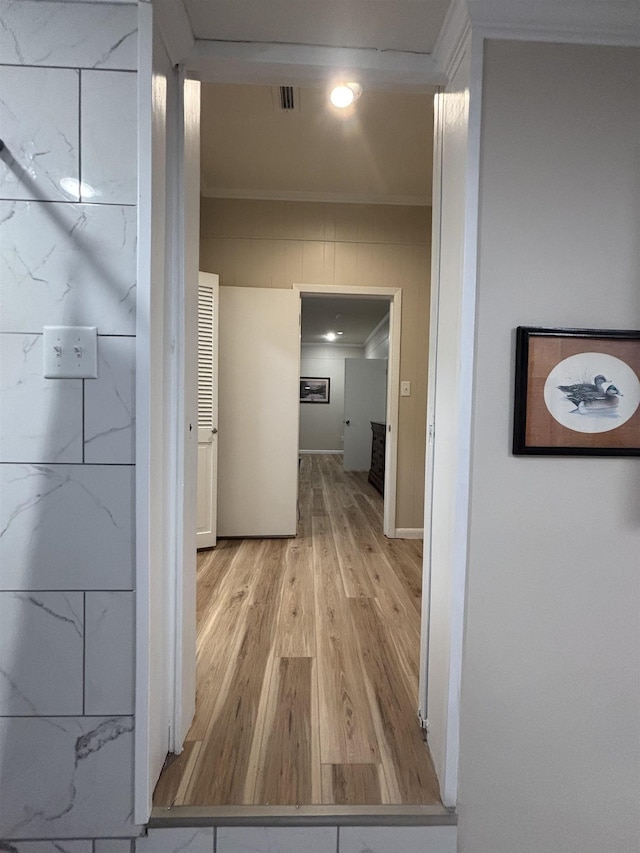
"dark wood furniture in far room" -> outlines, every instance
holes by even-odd
[[[372,484],[382,495],[384,494],[385,458],[386,424],[378,422],[371,422],[372,436],[371,464],[368,477],[368,482]]]

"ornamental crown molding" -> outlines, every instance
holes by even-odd
[[[472,30],[485,37],[494,37],[593,44],[632,45],[640,44],[640,0],[564,0],[560,3],[555,0],[493,0],[466,0]]]
[[[466,0],[451,0],[447,13],[433,51],[434,64],[444,75],[448,80],[452,78],[471,35],[471,21]]]
[[[640,46],[640,0],[564,0],[560,3],[555,0],[538,0],[534,3],[529,0],[451,0],[446,16],[433,53],[435,67],[451,80],[469,38],[473,35],[484,38],[628,46]]]

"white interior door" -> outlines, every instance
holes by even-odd
[[[197,472],[197,549],[213,548],[216,544],[217,515],[218,409],[218,323],[219,277],[215,274],[200,272],[198,291],[198,449]]]
[[[220,290],[219,313],[219,437],[218,498],[218,536],[244,537],[295,536],[297,524],[298,439],[299,427],[300,297],[294,290],[221,286]]]
[[[372,440],[371,421],[385,422],[386,417],[387,359],[364,359],[345,359],[345,379],[344,444],[343,466],[345,470],[366,470],[370,469]]]

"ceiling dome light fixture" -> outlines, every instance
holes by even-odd
[[[362,92],[362,88],[359,84],[352,82],[339,84],[333,88],[330,94],[331,103],[336,107],[342,109],[348,107],[358,99]]]

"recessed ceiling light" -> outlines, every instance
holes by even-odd
[[[338,330],[336,334],[339,336],[344,334],[345,333],[341,330]]]
[[[362,90],[361,86],[356,83],[344,83],[334,87],[330,94],[331,103],[338,108],[343,109],[349,106],[360,97]]]

